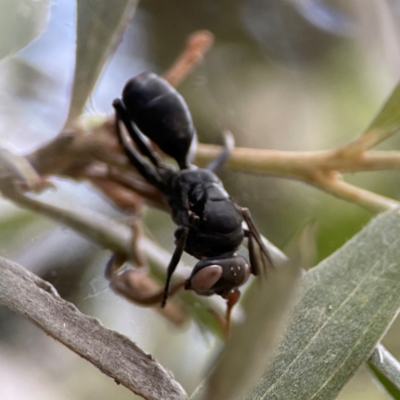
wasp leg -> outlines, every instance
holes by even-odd
[[[121,271],[121,257],[114,254],[109,261],[106,268],[106,277],[110,283],[110,288],[117,293],[121,295],[128,300],[140,305],[151,306],[162,301],[164,294],[164,288],[156,288],[155,283],[150,281],[150,277],[141,269],[128,268]],[[174,294],[184,287],[185,281],[181,281],[172,286],[169,292],[170,296]]]
[[[256,241],[259,247],[261,255],[265,257],[270,265],[270,266],[274,267],[274,263],[272,258],[268,250],[264,244],[260,234],[255,225],[250,212],[247,208],[242,207],[241,209],[244,220],[248,226],[249,232],[249,240],[251,236]],[[254,254],[254,243],[252,243],[253,249],[252,253]],[[250,240],[248,245],[250,246]]]
[[[260,271],[262,271],[262,269],[260,265],[260,254],[257,254],[256,247],[254,242],[255,240],[252,233],[248,230],[244,231],[246,237],[248,238],[248,248],[251,273],[256,276],[260,274]]]
[[[121,130],[119,124],[119,112],[116,108],[116,131],[121,145],[125,153],[129,160],[138,171],[148,182],[152,184],[161,191],[165,193],[167,190],[167,185],[163,180],[158,174],[155,169],[150,167],[144,160],[140,154],[127,140],[125,136]],[[125,126],[126,126],[125,122],[121,119]]]
[[[117,294],[132,302],[141,306],[152,306],[161,302],[165,291],[147,274],[143,268],[137,269],[131,267],[121,269],[121,262],[122,258],[114,255],[109,262],[106,269],[106,277],[109,281],[110,288]],[[178,303],[171,300],[165,308],[155,308],[160,314],[171,322],[179,326],[186,321],[188,316]],[[171,286],[170,295],[174,294],[184,287],[185,282],[181,281]]]
[[[234,147],[235,143],[233,135],[229,131],[225,131],[223,132],[224,140],[224,148],[220,154],[209,164],[207,165],[206,169],[210,170],[214,172],[220,168],[222,167],[229,157]]]
[[[113,253],[109,261],[107,263],[105,271],[105,276],[108,281],[111,281],[118,270],[120,270],[123,265],[126,261],[126,257],[120,254],[116,253]]]
[[[239,300],[241,293],[238,289],[234,289],[226,298],[227,302],[227,306],[226,317],[225,321],[224,332],[227,338],[229,337],[230,328],[231,314],[232,310],[234,306]]]
[[[131,258],[135,266],[144,267],[148,265],[147,260],[140,246],[140,240],[145,236],[144,231],[143,225],[141,220],[135,217],[130,223],[130,225],[132,232],[131,247],[132,245]]]
[[[187,238],[189,230],[190,229],[186,227],[181,230],[179,238],[177,238],[176,247],[173,254],[167,269],[167,274],[165,286],[163,299],[160,307],[165,307],[169,294],[171,278],[175,270],[185,248]]]
[[[150,161],[158,168],[165,165],[164,164],[161,159],[150,147],[142,138],[135,124],[133,124],[126,109],[124,105],[120,99],[115,99],[113,103],[113,107],[115,108],[117,118],[121,120],[124,124],[130,136],[137,146],[142,154],[149,158]]]

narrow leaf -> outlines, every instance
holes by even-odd
[[[108,58],[113,52],[120,41],[126,26],[133,14],[137,4],[137,0],[118,0],[114,1],[100,0],[77,0],[77,36],[76,55],[75,76],[72,91],[72,99],[67,124],[73,123],[81,113],[89,97]]]
[[[385,103],[380,111],[370,125],[360,137],[355,140],[355,148],[359,146],[364,150],[368,149],[378,144],[400,129],[400,83],[398,83]]]
[[[400,364],[380,343],[371,356],[368,362],[368,366],[371,372],[374,376],[393,399],[400,400]]]
[[[383,130],[387,132],[392,132],[400,128],[400,82],[394,89],[389,97],[378,114],[372,122],[367,131],[378,129]]]
[[[379,383],[387,393],[392,399],[399,400],[400,398],[400,392],[398,388],[381,372],[375,367],[371,365],[369,365],[370,371],[372,373]]]
[[[288,312],[290,301],[294,292],[294,286],[300,275],[300,269],[295,265],[288,262],[285,265],[269,272],[266,282],[256,282],[252,289],[251,297],[248,302],[246,322],[235,329],[222,354],[215,369],[209,379],[204,398],[208,400],[231,399],[242,399],[245,394],[257,381],[261,377],[261,373],[272,359],[272,354],[279,342],[278,341],[282,333]]]
[[[0,303],[5,305],[15,312],[27,318],[46,333],[63,344],[98,368],[104,373],[137,394],[148,400],[187,400],[187,395],[181,386],[151,355],[147,354],[122,334],[105,328],[99,321],[83,314],[72,304],[60,298],[53,286],[12,261],[0,257]]]
[[[30,0],[1,0],[0,25],[0,59],[15,53],[33,41],[43,30],[47,22],[48,16],[49,0],[34,1]]]
[[[396,209],[383,214],[375,219],[364,229],[333,255],[308,272],[303,279],[300,298],[291,317],[291,322],[278,354],[258,385],[246,398],[251,399],[302,399],[325,400],[334,399],[345,384],[350,379],[361,364],[366,361],[396,315],[400,305],[400,211]]]

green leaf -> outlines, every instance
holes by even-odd
[[[374,141],[377,143],[383,140],[400,129],[400,83],[398,83],[385,103],[380,111],[366,130],[364,134],[373,134],[374,136],[378,136],[378,141],[375,137]]]
[[[381,373],[378,369],[371,365],[369,365],[370,370],[371,372],[378,381],[391,397],[392,398],[396,400],[400,400],[400,392],[397,388],[385,375]]]
[[[391,397],[396,400],[400,400],[400,364],[382,345],[378,345],[374,351],[367,364],[370,370],[370,371],[380,384],[384,388]]]
[[[246,398],[251,399],[302,399],[325,400],[334,399],[363,362],[367,360],[395,316],[400,306],[400,211],[396,209],[383,214],[375,219],[364,229],[339,250],[305,275],[302,281],[300,298],[291,317],[291,321],[280,349],[272,364],[259,383]]]
[[[133,14],[137,4],[137,0],[117,0],[113,1],[105,0],[77,0],[77,38],[76,55],[75,74],[72,92],[72,99],[67,124],[73,123],[80,115],[91,93],[108,58],[113,52],[121,39],[126,26]]]
[[[242,399],[246,393],[257,381],[261,376],[264,369],[272,359],[272,354],[279,342],[287,318],[290,302],[293,297],[295,284],[300,276],[300,271],[297,266],[288,262],[283,266],[268,272],[268,278],[265,282],[255,281],[251,292],[251,298],[247,300],[246,322],[236,327],[221,356],[205,387],[199,389],[194,398],[202,397],[208,400],[215,400],[224,399],[237,400]]]
[[[0,59],[15,53],[33,41],[43,30],[47,22],[48,16],[49,0],[43,0],[35,1],[29,0],[0,0]]]

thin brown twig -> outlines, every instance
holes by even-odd
[[[188,37],[185,47],[181,54],[174,63],[164,75],[164,78],[173,86],[178,86],[195,67],[203,60],[204,56],[212,46],[214,39],[214,35],[209,31],[205,30],[201,30],[194,33]]]
[[[372,171],[395,169],[400,169],[400,151],[369,151],[361,154],[356,158],[345,158],[341,159],[337,157],[327,161],[327,167],[343,172]]]
[[[276,174],[280,176],[293,177],[310,176],[314,175],[316,170],[320,169],[327,170],[333,170],[341,172],[352,172],[382,170],[395,169],[400,169],[400,151],[370,151],[360,154],[355,157],[345,156],[337,150],[315,151],[287,151],[236,147],[233,149],[225,167],[253,173],[261,173]],[[205,165],[218,155],[222,150],[221,146],[203,144],[199,144],[196,156],[196,163],[200,165]]]
[[[338,150],[307,152],[284,151],[261,149],[235,148],[226,164],[228,168],[254,173],[269,174],[303,181],[347,201],[353,202],[374,213],[383,211],[400,205],[397,201],[347,183],[341,177],[338,171],[353,172],[363,170],[400,169],[400,152],[392,152],[387,159],[383,153],[378,151],[362,153],[355,157]],[[206,164],[220,152],[221,148],[217,146],[202,145],[198,147],[197,160],[200,164]]]
[[[342,179],[335,181],[338,172],[345,172],[368,171],[400,168],[400,152],[369,151],[357,154],[345,151],[343,147],[338,149],[322,151],[285,151],[265,149],[242,148],[238,147],[233,149],[225,167],[251,173],[268,174],[287,178],[300,180],[315,186],[344,200],[353,202],[373,212],[379,212],[399,204],[396,201],[344,182]],[[115,149],[115,155],[110,151],[107,157],[119,166],[117,171],[112,177],[115,182],[125,186],[121,183],[130,181],[127,175],[130,166],[123,162],[123,158]],[[220,153],[222,148],[218,146],[201,144],[197,148],[196,163],[200,165],[206,165]],[[77,152],[81,157],[87,152],[94,161],[93,149],[109,142],[102,139],[95,145],[91,144],[89,140],[76,140]],[[35,167],[41,170],[41,160],[48,160],[48,157],[32,157],[35,161]],[[74,150],[74,141],[70,141],[69,152],[75,163]],[[104,163],[103,155],[104,151],[98,151],[100,162]],[[135,191],[135,183],[128,189]],[[149,201],[156,199],[153,192]],[[48,146],[49,150],[58,146],[53,145]],[[38,153],[48,153],[43,150]],[[51,165],[45,161],[47,167]],[[111,192],[110,199],[114,198]],[[81,176],[86,176],[84,171]],[[96,179],[92,179],[95,184]]]
[[[373,213],[378,213],[394,208],[399,207],[400,203],[394,200],[348,183],[342,180],[340,176],[332,179],[325,179],[317,182],[313,182],[313,185],[339,198],[359,205],[360,206]]]

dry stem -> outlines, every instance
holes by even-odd
[[[178,86],[193,69],[203,60],[204,56],[212,46],[214,39],[213,34],[209,31],[205,30],[201,30],[190,35],[186,43],[186,46],[181,54],[167,72],[164,74],[164,78],[173,86]]]
[[[394,169],[400,168],[400,152],[384,152],[374,151],[358,153],[346,152],[342,148],[337,150],[309,152],[283,151],[263,149],[235,148],[227,162],[226,167],[250,173],[267,174],[293,179],[300,180],[319,188],[341,199],[355,203],[371,212],[380,212],[400,205],[399,202],[347,183],[342,178],[340,172],[349,172]],[[205,165],[222,151],[221,147],[208,145],[199,145],[196,161],[201,165]]]
[[[145,353],[126,337],[119,333],[105,328],[95,319],[82,314],[75,306],[59,297],[54,287],[17,264],[0,257],[0,302],[19,314],[27,318],[50,336],[59,341],[76,353],[90,362],[107,375],[130,390],[146,399],[153,400],[165,399],[176,400],[185,400],[187,396],[180,384],[151,356]]]

